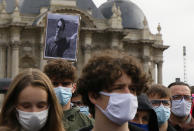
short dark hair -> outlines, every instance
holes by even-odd
[[[77,88],[72,95],[72,99],[74,97],[80,96],[78,95],[82,95],[78,92]]]
[[[73,82],[75,82],[76,78],[76,70],[72,63],[67,61],[68,60],[60,59],[53,59],[47,62],[49,63],[44,66],[44,70],[43,72],[52,80],[56,80],[63,81],[65,79],[69,79]]]
[[[186,86],[190,88],[190,87],[187,83],[179,81],[175,81],[177,82],[174,82],[168,85],[168,88],[172,88],[170,87],[177,85],[182,85]]]
[[[64,30],[66,26],[66,23],[64,19],[62,18],[61,18],[57,20],[57,25],[60,20],[62,24],[62,30]]]
[[[101,52],[103,51],[97,53],[91,57],[91,58],[85,66],[82,71],[82,73],[78,81],[77,86],[78,90],[82,96],[83,103],[88,106],[89,106],[90,110],[90,113],[94,116],[95,111],[94,104],[90,102],[88,95],[89,91],[92,94],[94,98],[98,98],[99,96],[99,92],[105,89],[105,90],[110,91],[111,86],[113,85],[115,81],[119,79],[123,74],[123,72],[130,76],[132,80],[132,84],[136,86],[136,93],[139,94],[144,91],[148,89],[148,84],[150,81],[149,79],[144,72],[142,67],[140,63],[133,57],[123,53],[119,53],[118,51],[114,51],[108,50],[108,51]]]
[[[169,88],[168,88],[163,85],[159,84],[155,84],[151,86],[146,93],[148,96],[149,97],[158,96],[160,98],[170,98],[171,96]]]
[[[192,86],[190,87],[191,91],[191,94],[194,94],[194,86]]]

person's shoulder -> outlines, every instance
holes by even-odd
[[[77,112],[81,118],[82,119],[89,122],[90,123],[94,123],[94,119],[85,114],[84,114],[79,111]]]
[[[79,107],[74,107],[71,109],[76,118],[81,121],[85,121],[83,122],[87,125],[93,125],[94,121],[94,119],[90,117],[85,114],[81,113]]]
[[[55,39],[53,35],[52,37],[48,38],[47,43],[47,44],[51,44],[54,43]]]
[[[68,115],[72,115],[77,114],[78,111],[79,113],[79,108],[75,107],[70,108],[69,110],[65,110],[64,109],[63,114]]]
[[[176,130],[168,121],[168,126],[167,131],[176,131]]]
[[[77,131],[92,131],[93,127],[92,124],[91,126],[85,127],[82,128]]]
[[[191,123],[190,123],[194,130],[194,119],[191,115]]]

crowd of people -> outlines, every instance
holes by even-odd
[[[43,72],[37,69],[27,69],[18,74],[12,81],[4,99],[0,115],[0,131],[194,131],[194,100],[192,96],[194,96],[194,88],[183,82],[172,82],[168,87],[158,84],[153,85],[151,80],[144,71],[140,62],[135,58],[124,53],[113,50],[108,50],[95,53],[84,66],[81,73],[78,78],[76,67],[74,67],[72,63],[62,59],[52,59],[48,61],[44,68]]]

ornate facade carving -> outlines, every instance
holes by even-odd
[[[20,41],[13,41],[10,43],[10,47],[13,49],[18,49],[21,45]]]
[[[122,29],[122,21],[120,7],[117,7],[115,2],[114,4],[113,2],[112,11],[112,15],[109,21],[110,27],[113,28],[117,28]]]
[[[38,68],[38,66],[34,58],[34,57],[27,55],[23,56],[20,60],[20,64],[19,67],[23,69],[28,68]]]

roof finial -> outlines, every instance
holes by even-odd
[[[112,15],[110,19],[109,20],[110,26],[113,28],[120,28],[118,29],[123,28],[122,25],[122,17],[121,16],[122,14],[119,6],[117,6],[115,1],[113,1],[112,10]]]
[[[160,34],[161,28],[160,23],[158,23],[157,29],[159,34]]]
[[[90,6],[87,11],[91,16],[92,14],[92,8]]]
[[[14,11],[18,11],[19,4],[19,0],[15,0],[15,7]]]
[[[117,9],[118,13],[118,16],[121,16],[122,15],[119,5],[118,7],[118,11]]]
[[[147,25],[147,21],[145,16],[144,15],[144,19],[143,22],[145,28]]]
[[[114,1],[113,4],[112,9],[113,17],[116,17],[117,15],[117,10],[116,3]]]
[[[0,5],[0,13],[3,9],[3,2],[1,0]]]
[[[6,0],[2,0],[2,9],[1,13],[6,13]]]

